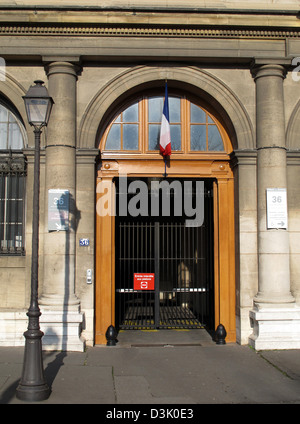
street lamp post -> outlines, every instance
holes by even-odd
[[[24,333],[25,341],[25,347],[22,376],[16,391],[17,398],[27,401],[39,401],[47,399],[50,394],[50,389],[47,384],[44,377],[42,354],[42,340],[43,333],[40,329],[39,323],[40,311],[38,303],[38,262],[39,256],[38,252],[39,248],[39,206],[40,172],[40,140],[42,128],[47,126],[53,104],[53,100],[49,95],[47,89],[43,85],[43,81],[37,80],[34,86],[31,86],[25,96],[23,97],[29,124],[34,127],[35,142],[34,163],[34,180],[33,203],[32,244],[31,283],[31,296],[30,305],[27,313],[28,319],[28,330]]]

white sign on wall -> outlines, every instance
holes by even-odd
[[[267,200],[267,229],[287,229],[287,220],[288,222],[287,213],[287,193],[285,188],[273,188],[266,190]]]
[[[69,227],[69,190],[52,189],[48,191],[48,231],[68,231]]]

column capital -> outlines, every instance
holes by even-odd
[[[255,81],[259,78],[264,77],[279,77],[283,79],[285,79],[286,75],[288,71],[288,68],[280,64],[260,64],[254,63],[253,67],[251,69],[251,74]]]
[[[81,68],[79,64],[73,63],[70,61],[51,61],[53,62],[46,63],[45,65],[45,69],[48,79],[50,75],[59,74],[68,74],[74,76],[77,80],[77,76],[81,73]]]

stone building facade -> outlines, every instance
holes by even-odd
[[[300,149],[300,13],[298,0],[266,1],[263,6],[254,2],[220,1],[131,1],[123,0],[106,2],[42,1],[7,1],[0,4],[0,53],[2,60],[0,84],[1,247],[0,260],[0,346],[16,346],[24,343],[30,292],[33,165],[33,129],[28,125],[22,97],[35,80],[43,80],[55,102],[48,127],[43,132],[41,147],[39,294],[44,349],[83,350],[85,345],[104,344],[106,327],[115,323],[115,259],[114,218],[99,214],[99,182],[113,183],[122,172],[136,178],[159,177],[165,168],[158,150],[106,148],[108,130],[116,117],[131,104],[154,93],[164,93],[164,83],[168,82],[169,93],[187,102],[194,101],[205,110],[218,127],[225,146],[223,152],[180,147],[171,157],[168,175],[174,178],[190,177],[214,180],[214,327],[223,322],[227,331],[228,342],[249,343],[256,349],[300,348],[300,187],[299,183]],[[69,194],[69,231],[49,231],[49,194],[50,190],[67,190]],[[266,191],[287,194],[287,213],[281,212],[281,222],[272,226],[268,220],[272,205]],[[145,144],[144,124],[139,116],[139,147]],[[186,124],[181,121],[181,132],[187,132]]]

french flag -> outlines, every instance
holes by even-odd
[[[160,152],[161,152],[163,156],[167,156],[171,155],[171,137],[170,132],[169,115],[168,94],[167,82],[165,85],[165,98],[164,102],[163,113],[161,122],[160,141]]]

